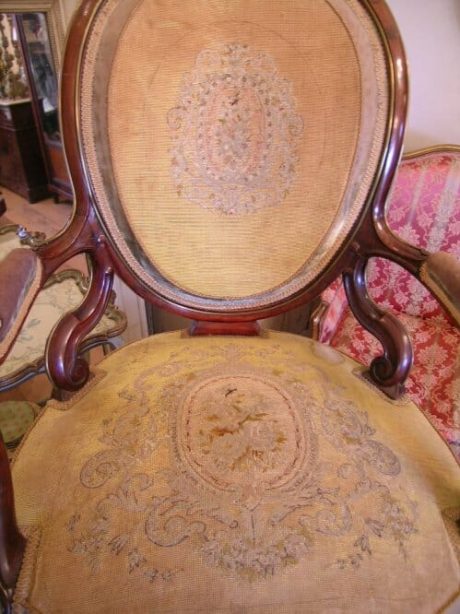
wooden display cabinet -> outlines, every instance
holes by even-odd
[[[49,193],[48,186],[48,179],[35,123],[31,99],[8,102],[0,102],[0,184],[19,194],[32,203],[47,197]]]

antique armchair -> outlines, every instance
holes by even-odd
[[[414,349],[414,364],[406,384],[406,390],[450,445],[455,454],[460,458],[460,331],[456,322],[452,320],[421,284],[397,265],[386,260],[376,259],[370,263],[367,274],[369,294],[376,303],[398,315],[409,332]],[[415,241],[426,250],[448,252],[460,260],[460,147],[444,145],[406,154],[400,167],[386,209],[389,227],[404,239]],[[380,352],[378,341],[360,326],[348,307],[343,285],[338,279],[323,293],[321,306],[317,311],[317,339],[366,364]]]
[[[397,28],[383,0],[216,1],[194,0],[83,0],[72,25],[63,65],[61,102],[65,148],[76,196],[75,214],[67,230],[32,252],[14,252],[0,271],[4,280],[13,268],[22,280],[15,305],[2,306],[1,350],[5,354],[43,281],[68,258],[84,251],[93,262],[92,282],[82,305],[62,318],[48,338],[46,364],[57,386],[76,392],[68,403],[50,402],[23,441],[10,469],[2,452],[0,501],[0,566],[4,603],[16,611],[49,612],[437,612],[455,603],[460,591],[459,540],[460,469],[449,449],[416,406],[401,395],[413,359],[409,337],[396,318],[379,310],[367,295],[365,273],[369,256],[392,259],[422,281],[458,320],[460,265],[446,254],[421,251],[393,235],[385,222],[384,205],[401,152],[407,92],[405,58]],[[341,273],[355,317],[381,341],[384,352],[366,370],[334,350],[300,336],[259,330],[257,319],[274,316],[316,298]],[[93,373],[77,355],[78,342],[96,325],[106,307],[114,272],[149,302],[191,319],[189,330],[152,336],[110,354]]]

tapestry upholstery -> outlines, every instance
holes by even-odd
[[[87,387],[67,403],[50,403],[23,442],[12,466],[20,527],[30,539],[16,591],[16,612],[145,612],[379,612],[434,612],[453,602],[460,588],[460,567],[455,549],[458,538],[460,475],[452,453],[411,401],[392,402],[361,379],[359,366],[330,347],[290,334],[267,332],[261,337],[190,337],[178,332],[148,338],[108,355]]]
[[[40,411],[40,407],[33,403],[26,401],[9,400],[0,402],[0,432],[7,448],[13,448],[17,445],[24,434],[29,428]]]
[[[2,300],[0,306],[0,364],[8,351],[21,326],[29,308],[38,291],[42,272],[42,266],[40,261],[32,250],[22,248],[17,240],[13,241],[10,234],[0,234],[0,260],[2,264],[0,271],[0,288],[2,288]]]
[[[388,79],[384,47],[370,15],[357,0],[323,0],[301,2],[267,1],[224,0],[172,0],[168,3],[109,0],[103,3],[89,34],[82,63],[81,110],[82,148],[97,207],[119,253],[136,276],[161,295],[193,308],[223,311],[271,304],[299,291],[314,279],[334,257],[363,208],[375,178],[384,147],[389,114]],[[340,113],[335,112],[340,97]]]
[[[410,335],[414,351],[414,365],[406,385],[408,394],[425,413],[460,457],[460,331],[432,295],[413,277],[396,265],[385,260],[375,259],[370,262],[367,276],[370,295],[377,304],[394,312],[406,327]],[[408,241],[432,252],[444,251],[460,260],[460,151],[437,151],[404,160],[400,167],[393,191],[387,207],[387,220],[392,230]],[[381,352],[380,344],[358,324],[348,307],[342,283],[336,281],[322,298],[332,306],[326,316],[320,339],[352,357],[366,364]]]

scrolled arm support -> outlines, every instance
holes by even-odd
[[[384,352],[371,363],[368,375],[369,379],[391,398],[398,398],[404,392],[404,383],[408,376],[412,365],[413,356],[410,338],[402,325],[393,315],[382,310],[372,301],[367,292],[365,273],[368,260],[359,256],[355,261],[354,266],[343,273],[343,282],[351,310],[361,325],[378,339],[382,345]]]
[[[111,294],[113,282],[113,270],[103,237],[99,237],[96,251],[92,258],[92,275],[90,287],[81,305],[63,317],[53,331],[48,341],[45,354],[46,365],[48,373],[56,387],[69,391],[79,390],[87,381],[89,377],[89,367],[85,360],[78,356],[79,347],[85,338],[98,323],[106,310]]]

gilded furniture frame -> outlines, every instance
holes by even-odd
[[[66,26],[61,1],[59,0],[5,0],[2,4],[2,12],[26,13],[27,12],[42,12],[46,14],[51,46],[56,65],[58,71],[61,66],[66,30]]]
[[[350,232],[324,272],[300,292],[267,306],[225,312],[196,309],[155,292],[135,276],[107,234],[104,225],[93,204],[94,198],[80,147],[78,97],[82,45],[92,19],[99,6],[99,0],[83,0],[74,21],[63,62],[61,104],[63,111],[63,134],[69,168],[73,183],[76,203],[73,217],[67,228],[56,237],[36,248],[35,254],[42,267],[41,284],[68,259],[81,253],[87,253],[92,265],[92,279],[83,304],[59,321],[48,342],[46,362],[49,374],[59,388],[72,391],[80,389],[89,379],[89,367],[79,355],[79,346],[101,318],[110,300],[113,277],[115,273],[137,293],[152,304],[194,320],[189,330],[189,335],[257,335],[259,331],[257,320],[277,315],[313,300],[341,273],[349,301],[356,318],[381,341],[385,352],[370,365],[368,378],[393,399],[400,395],[412,362],[412,351],[410,341],[404,329],[392,315],[382,312],[369,298],[366,287],[365,271],[369,258],[378,256],[394,260],[423,282],[422,268],[430,265],[430,254],[405,243],[390,232],[385,219],[385,204],[400,157],[403,139],[408,93],[404,50],[392,15],[383,0],[359,0],[379,25],[386,41],[387,67],[391,78],[393,95],[390,101],[390,114],[386,131],[386,143],[377,174],[354,230]],[[5,606],[8,610],[26,542],[16,526],[11,475],[4,449],[0,450],[0,575]],[[24,301],[22,320],[34,296]],[[437,296],[442,301],[443,295],[440,291]]]

